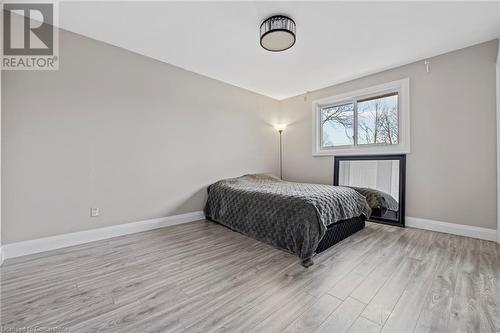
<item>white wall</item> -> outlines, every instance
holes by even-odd
[[[277,121],[278,101],[180,69],[125,50],[68,32],[60,31],[60,69],[56,71],[11,71],[2,73],[2,86],[3,222],[2,236],[4,244],[200,210],[204,207],[207,185],[217,180],[249,173],[266,172],[278,174],[278,135],[272,125]],[[100,207],[101,217],[90,218],[90,207]]]
[[[498,39],[429,59],[431,64],[431,73],[426,73],[423,60],[362,78],[308,93],[306,102],[303,95],[287,99],[281,102],[281,122],[288,124],[284,139],[284,178],[288,180],[329,184],[333,182],[333,157],[312,157],[312,101],[408,77],[410,78],[411,134],[411,152],[407,157],[407,185],[406,208],[408,216],[426,219],[494,229],[497,225],[496,174],[496,127],[495,123],[496,103],[495,73]]]
[[[271,124],[287,123],[288,127],[284,134],[284,177],[289,180],[332,184],[334,160],[330,157],[311,157],[311,101],[406,77],[411,78],[412,151],[407,160],[407,213],[414,217],[488,228],[496,228],[496,179],[495,76],[497,40],[430,59],[431,73],[426,73],[422,61],[310,93],[307,100],[300,96],[279,102],[118,48],[67,32],[60,31],[60,70],[56,72],[4,72],[1,78],[2,106],[2,238],[4,244],[200,210],[204,206],[206,185],[219,179],[257,172],[278,173],[278,137]],[[89,218],[89,207],[101,207],[102,215],[98,218]],[[470,129],[472,116],[476,125]]]
[[[497,124],[497,242],[500,243],[500,44],[499,42],[497,54],[496,71],[496,88],[497,90],[496,94],[497,110],[496,116]],[[499,33],[500,36],[500,30]]]
[[[364,161],[341,161],[339,167],[339,185],[344,185],[360,187],[367,187],[379,190],[389,194],[398,201],[399,199],[399,161],[383,160],[375,161],[368,160]]]
[[[1,129],[2,127],[1,123],[2,109],[2,93],[1,95],[2,87],[2,70],[0,70],[0,266],[3,262],[3,257],[4,259],[2,244],[2,196],[1,192],[2,184],[2,157],[1,159],[2,153],[1,149],[2,143],[2,133]],[[0,54],[4,55],[3,54],[3,12],[0,16],[0,36],[2,36],[2,39],[0,43]]]

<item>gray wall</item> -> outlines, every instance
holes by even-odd
[[[496,125],[497,124],[497,157],[497,242],[500,243],[500,183],[500,175],[498,175],[498,168],[500,168],[500,135],[499,131],[500,127],[500,41],[499,41],[497,57],[496,82],[496,93],[497,111],[496,115],[497,119]]]
[[[278,137],[271,124],[288,123],[284,136],[284,177],[289,180],[331,184],[333,175],[333,157],[311,157],[311,101],[318,99],[406,77],[411,79],[411,153],[408,157],[407,184],[407,212],[409,216],[496,229],[496,191],[495,66],[497,40],[430,59],[432,72],[427,74],[422,61],[310,93],[306,102],[301,95],[279,102],[88,38],[60,31],[60,70],[52,72],[4,71],[2,77],[2,240],[3,244],[153,218],[202,210],[205,198],[206,186],[217,179],[253,172],[277,173]],[[101,217],[89,218],[89,207],[101,207]]]
[[[407,216],[496,229],[496,170],[495,65],[498,39],[486,43],[431,58],[431,72],[427,74],[422,61],[309,93],[306,102],[303,95],[281,101],[281,122],[289,124],[284,137],[284,178],[288,180],[331,184],[333,177],[333,157],[312,157],[312,101],[318,99],[408,77],[410,78],[411,94],[411,153],[407,158]]]
[[[271,124],[276,123],[279,102],[106,44],[60,30],[60,71],[5,71],[2,77],[2,96],[3,212],[2,238],[4,244],[54,235],[201,210],[204,204],[206,185],[219,179],[254,172],[278,172],[278,136]],[[92,206],[102,208],[101,217],[89,218]]]

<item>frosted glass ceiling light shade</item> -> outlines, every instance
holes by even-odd
[[[265,20],[260,27],[260,43],[263,48],[269,51],[276,52],[287,50],[295,44],[296,38],[296,26],[294,21],[288,17],[280,15],[276,15]]]

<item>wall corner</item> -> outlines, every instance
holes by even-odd
[[[497,129],[497,243],[500,243],[500,37],[498,40],[498,47],[496,63],[496,103],[497,109],[496,114],[497,126],[496,131]],[[499,32],[499,38],[500,36],[500,30]]]

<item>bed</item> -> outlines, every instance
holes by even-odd
[[[308,184],[283,181],[273,176],[262,174],[255,174],[218,181],[208,187],[208,197],[204,212],[207,219],[221,224],[233,230],[292,253],[298,256],[306,268],[313,264],[312,258],[315,253],[320,253],[341,240],[362,229],[365,225],[365,220],[370,216],[371,210],[364,196],[355,190],[347,187],[316,184]]]
[[[367,202],[371,209],[371,217],[378,217],[390,219],[398,219],[399,205],[396,199],[389,194],[385,192],[376,189],[365,187],[347,186],[355,190],[366,198]]]

